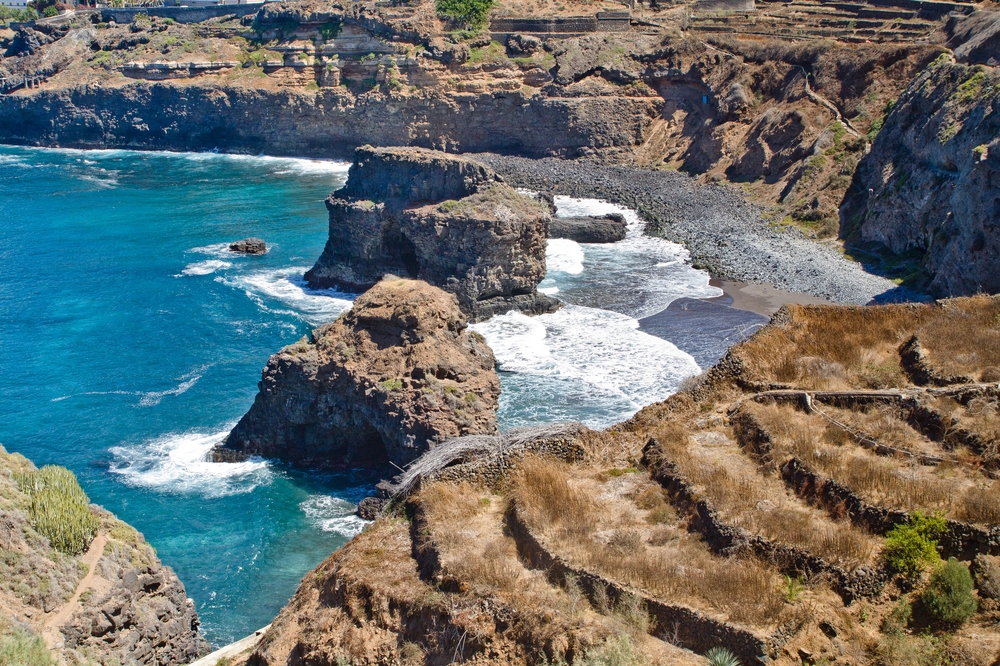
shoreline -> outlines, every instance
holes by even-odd
[[[808,239],[795,229],[775,229],[762,216],[760,206],[746,199],[738,189],[724,185],[696,183],[692,177],[673,171],[662,171],[624,165],[610,165],[553,158],[534,159],[483,153],[466,155],[488,165],[514,186],[570,196],[601,199],[634,209],[647,224],[647,233],[681,244],[689,251],[693,264],[733,284],[731,297],[751,308],[769,308],[786,297],[765,289],[749,290],[734,285],[773,285],[776,292],[803,294],[830,302],[856,305],[921,300],[923,295],[900,286],[886,278],[866,272],[865,268],[822,243]]]
[[[751,283],[712,276],[709,283],[723,290],[723,296],[701,299],[706,301],[765,316],[770,317],[785,305],[793,304],[804,305],[838,305],[833,301],[804,292],[796,292],[780,289],[771,284],[761,283]]]

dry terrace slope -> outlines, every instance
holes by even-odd
[[[1000,525],[994,482],[999,435],[996,386],[1000,299],[975,296],[929,306],[789,307],[685,391],[602,433],[576,427],[540,429],[463,447],[461,438],[440,445],[458,453],[421,466],[422,476],[396,486],[397,500],[367,530],[311,573],[246,664],[423,664],[452,663],[703,664],[709,649],[723,647],[745,664],[994,664],[999,655]],[[917,509],[940,523],[932,542],[960,573],[971,563],[976,588],[958,593],[964,612],[944,620],[930,588],[939,585],[933,557],[904,572],[891,553],[908,526],[920,524]]]

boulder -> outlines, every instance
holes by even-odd
[[[229,245],[229,251],[252,255],[262,255],[266,253],[267,249],[265,241],[259,238],[253,237],[249,237],[233,243]]]
[[[317,263],[305,276],[311,287],[364,291],[389,274],[423,280],[454,294],[466,315],[475,322],[514,309],[532,314],[553,311],[559,303],[535,290],[545,274],[545,247],[551,217],[546,206],[535,199],[518,193],[486,166],[469,159],[426,149],[361,147],[357,151],[346,186],[327,199],[330,221],[329,241]]]
[[[625,219],[621,214],[613,213],[603,216],[579,217],[566,218],[554,217],[550,224],[550,237],[570,239],[582,243],[611,243],[623,240],[626,236],[627,226]]]
[[[493,353],[480,335],[466,330],[467,319],[459,308],[455,296],[423,282],[390,277],[357,298],[351,311],[272,356],[263,372],[255,403],[212,456],[217,461],[231,461],[255,454],[316,468],[375,466],[390,462],[403,467],[439,441],[466,434],[491,434],[497,432],[496,412],[500,390]]]

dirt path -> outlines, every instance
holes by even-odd
[[[84,591],[93,587],[93,581],[97,563],[103,554],[106,541],[105,535],[101,532],[95,537],[87,551],[80,560],[88,566],[88,572],[79,583],[71,598],[46,619],[43,631],[43,637],[51,650],[61,646],[62,639],[59,627],[68,622],[77,607],[79,598]]]

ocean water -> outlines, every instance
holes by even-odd
[[[346,179],[347,163],[218,155],[59,150],[0,147],[0,443],[40,464],[59,463],[75,471],[91,498],[137,527],[180,576],[197,606],[205,636],[216,645],[239,638],[268,623],[292,595],[301,577],[364,526],[353,514],[354,503],[370,492],[378,474],[318,474],[260,460],[228,465],[206,463],[203,457],[251,405],[267,356],[349,307],[354,295],[305,289],[301,276],[320,254],[326,239],[327,219],[322,199]],[[637,319],[661,310],[675,298],[719,295],[704,272],[693,270],[682,247],[640,235],[638,219],[629,211],[628,239],[609,247],[551,240],[544,289],[567,303],[559,312],[534,318],[511,313],[477,325],[496,352],[502,377],[501,427],[565,419],[581,420],[597,428],[625,418],[647,403],[667,397],[684,377],[700,371],[693,358],[668,341],[640,332]],[[271,248],[264,257],[244,257],[228,252],[226,243],[251,235],[263,237]],[[559,215],[592,214],[617,209],[601,202],[559,198]]]

